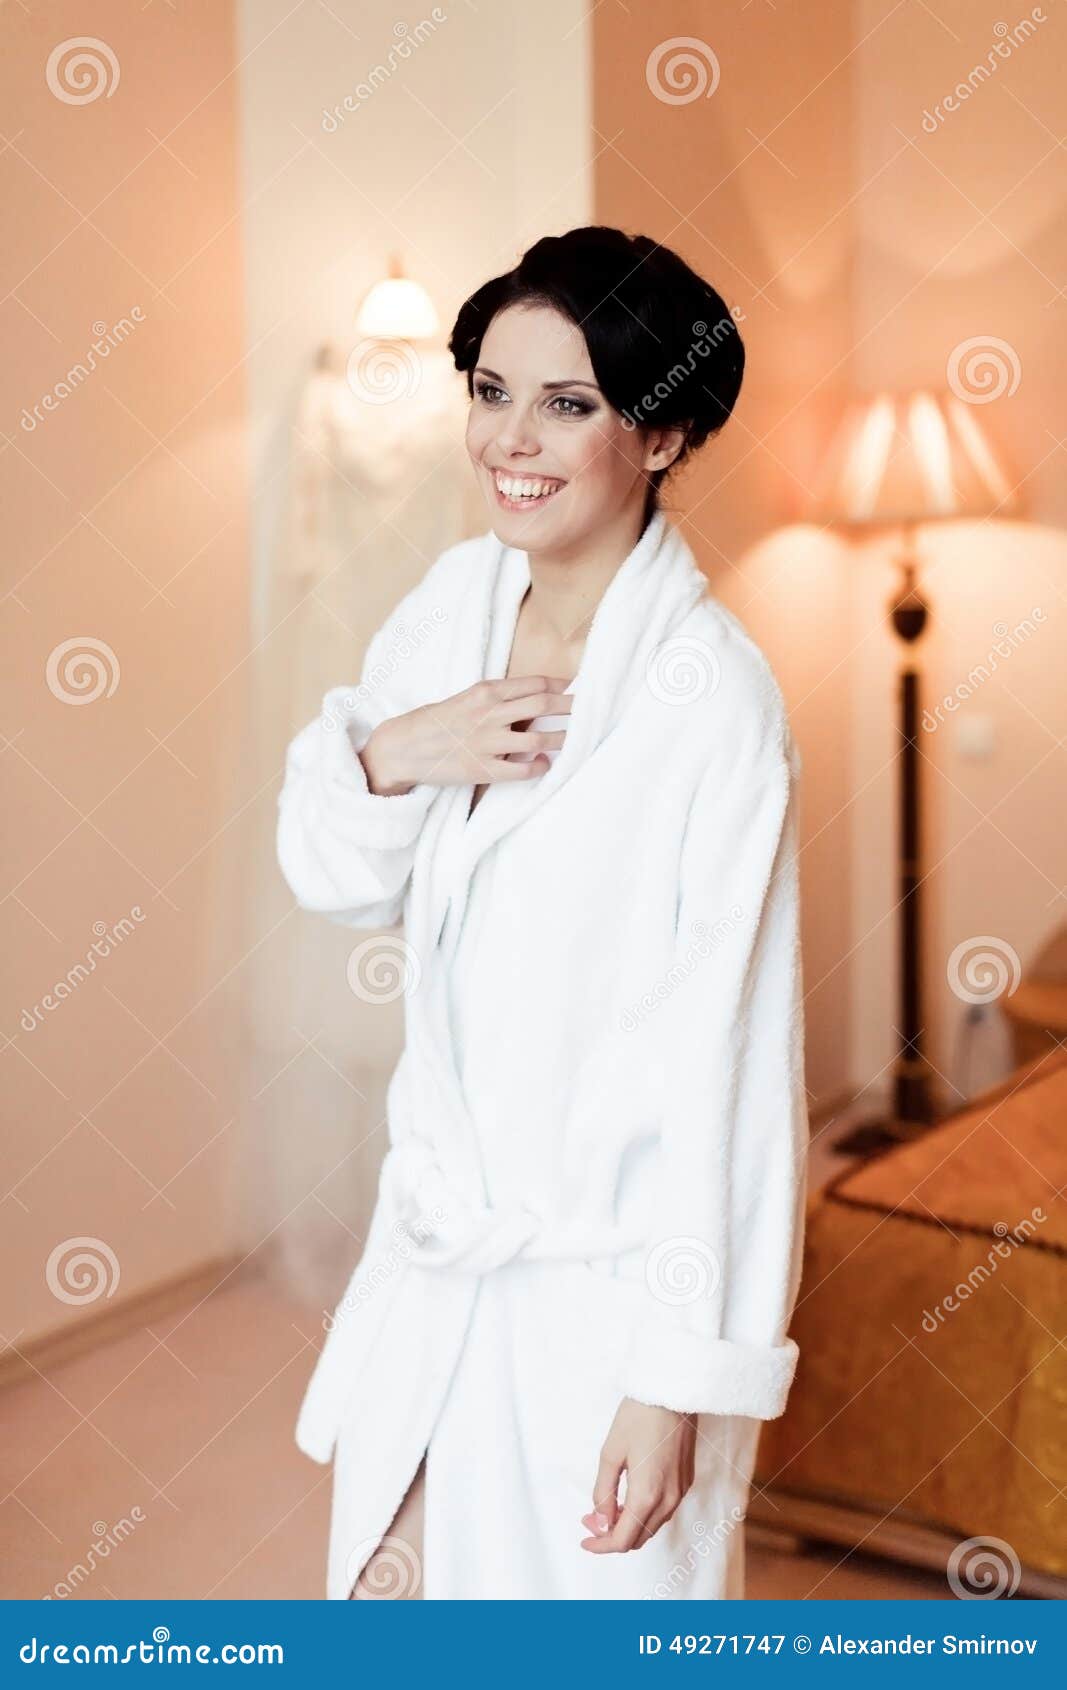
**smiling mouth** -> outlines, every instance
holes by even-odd
[[[566,483],[556,478],[510,475],[494,469],[493,475],[498,501],[507,508],[518,510],[538,508],[546,504]]]

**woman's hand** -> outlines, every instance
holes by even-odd
[[[480,784],[504,780],[523,780],[544,773],[550,761],[540,753],[562,746],[566,730],[523,732],[519,726],[541,715],[569,714],[573,696],[563,692],[570,680],[538,676],[479,681],[463,692],[384,721],[373,730],[360,754],[371,792],[378,795],[403,795],[419,782],[440,786]],[[530,762],[508,761],[515,752],[535,753]]]
[[[594,1535],[581,1540],[581,1547],[595,1553],[623,1551],[642,1546],[672,1516],[694,1479],[697,1415],[647,1405],[626,1397],[617,1411],[602,1450],[594,1491],[594,1511],[582,1519]],[[621,1507],[617,1499],[620,1476],[625,1468],[627,1475],[626,1497]]]

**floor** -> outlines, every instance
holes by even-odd
[[[287,1300],[266,1277],[236,1275],[216,1294],[0,1393],[1,1561],[6,1568],[0,1598],[316,1599],[322,1597],[331,1472],[305,1459],[292,1442],[292,1429],[319,1338],[321,1312]],[[947,1597],[944,1578],[836,1548],[792,1552],[752,1525],[746,1539],[747,1589],[750,1598],[866,1598]],[[846,1123],[842,1119],[817,1135],[812,1152],[812,1181],[818,1184],[843,1165],[829,1144]]]

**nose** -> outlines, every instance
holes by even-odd
[[[512,406],[501,423],[497,438],[497,445],[507,456],[532,455],[540,452],[540,446],[533,420],[520,408]]]

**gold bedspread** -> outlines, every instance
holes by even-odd
[[[839,1175],[809,1203],[803,1279],[791,1329],[801,1353],[786,1414],[764,1425],[755,1476],[760,1485],[940,1528],[959,1537],[995,1536],[1008,1541],[1024,1566],[1067,1575],[1067,1205],[1061,1188],[1067,1184],[1067,1054],[1043,1057],[914,1142],[891,1149]]]

